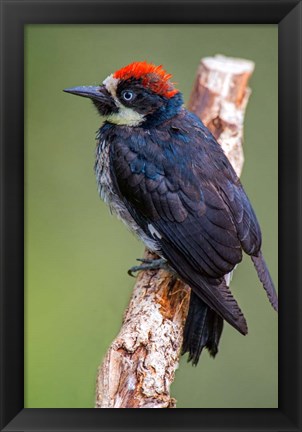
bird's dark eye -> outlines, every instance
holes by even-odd
[[[126,101],[131,101],[133,99],[134,95],[134,93],[132,91],[126,90],[122,92],[122,98]]]

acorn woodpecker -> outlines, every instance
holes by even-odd
[[[84,86],[66,89],[68,93],[90,98],[105,121],[98,132],[95,168],[99,194],[112,211],[143,241],[147,248],[161,257],[155,264],[145,263],[140,268],[153,268],[163,263],[191,287],[190,305],[185,327],[182,353],[189,352],[189,360],[196,366],[203,347],[207,348],[212,356],[216,356],[224,319],[242,334],[248,333],[246,321],[228,286],[231,272],[242,259],[242,251],[250,255],[263,286],[274,309],[278,310],[278,302],[273,283],[261,252],[261,231],[251,204],[235,172],[220,146],[199,118],[184,108],[182,95],[170,80],[171,76],[160,66],[143,62],[134,62],[107,77],[100,86]]]

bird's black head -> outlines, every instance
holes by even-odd
[[[105,117],[107,121],[118,125],[137,126],[144,126],[161,123],[165,120],[174,116],[180,109],[183,103],[182,95],[173,85],[169,80],[172,77],[164,71],[161,66],[157,66],[143,62],[135,62],[119,70],[105,79],[103,85],[95,87],[91,86],[76,87],[64,90],[64,91],[92,99],[101,116]]]

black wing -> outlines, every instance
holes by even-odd
[[[175,118],[167,124],[165,130],[156,130],[146,131],[139,129],[129,132],[124,131],[122,136],[116,135],[112,141],[110,154],[111,162],[111,175],[120,196],[123,200],[132,216],[148,235],[158,242],[163,255],[183,280],[189,284],[199,297],[232,325],[244,334],[247,330],[245,320],[237,303],[225,283],[224,275],[231,271],[242,258],[242,248],[249,254],[258,253],[261,243],[261,234],[255,215],[236,175],[220,147],[206,129],[201,128],[200,123],[192,123],[192,116],[182,117],[178,125]]]

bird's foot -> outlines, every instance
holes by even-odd
[[[169,270],[168,265],[166,260],[162,258],[158,258],[160,259],[138,259],[136,260],[142,262],[142,264],[140,265],[131,267],[128,271],[128,274],[133,277],[135,277],[134,273],[145,270],[157,270],[162,269]]]

